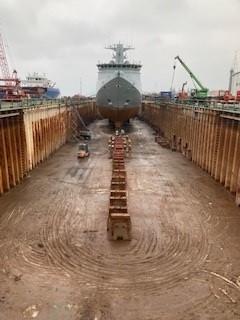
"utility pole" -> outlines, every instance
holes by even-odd
[[[82,96],[82,78],[80,78],[80,96]]]

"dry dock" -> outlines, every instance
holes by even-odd
[[[132,157],[125,161],[127,176],[128,210],[131,216],[132,226],[132,241],[111,242],[107,239],[106,222],[108,211],[110,184],[112,173],[112,160],[108,158],[107,144],[110,133],[106,120],[96,120],[89,126],[93,133],[93,138],[89,143],[91,155],[84,159],[76,159],[77,147],[75,143],[63,145],[50,157],[43,162],[39,162],[21,183],[2,195],[0,199],[0,281],[1,285],[0,304],[0,319],[15,320],[35,317],[39,320],[91,320],[177,320],[213,320],[240,319],[240,208],[235,205],[235,196],[212,178],[209,174],[177,152],[162,148],[154,140],[153,130],[143,122],[138,120],[132,121],[132,129],[129,135],[132,141]]]

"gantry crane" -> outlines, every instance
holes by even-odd
[[[174,58],[180,61],[180,62],[188,73],[189,73],[190,76],[196,83],[200,88],[201,89],[194,88],[196,89],[192,89],[190,95],[191,93],[191,98],[202,100],[206,99],[208,92],[208,88],[204,87],[202,84],[192,72],[188,67],[181,59],[179,56],[177,56]],[[174,69],[176,66],[177,65],[174,65]]]

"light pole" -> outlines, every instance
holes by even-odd
[[[80,78],[80,96],[82,96],[82,78]]]

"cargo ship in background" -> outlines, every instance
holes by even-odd
[[[138,114],[141,104],[142,98],[141,87],[140,70],[142,66],[140,63],[130,63],[127,59],[125,52],[128,50],[133,50],[134,48],[130,46],[125,47],[120,42],[119,44],[111,45],[105,48],[114,50],[113,59],[108,63],[101,63],[97,64],[98,70],[97,90],[96,97],[96,104],[101,115],[114,123],[116,128],[121,128],[124,123]]]
[[[20,101],[24,99],[54,99],[60,96],[60,90],[54,87],[55,83],[46,78],[45,75],[41,75],[36,72],[27,76],[25,80],[21,80],[18,76],[17,71],[13,70],[12,76],[11,74],[5,49],[6,45],[4,44],[1,25],[0,28],[0,68],[2,75],[0,78],[0,99],[10,101]]]
[[[60,95],[60,90],[54,87],[55,83],[53,83],[48,79],[44,76],[42,76],[37,73],[33,73],[32,75],[28,75],[25,80],[21,80],[16,76],[8,79],[0,78],[0,100],[7,101],[19,101],[29,99],[57,99]]]
[[[34,72],[33,74],[29,74],[26,78],[26,80],[22,80],[21,82],[21,86],[25,93],[31,98],[56,99],[60,96],[60,91],[59,89],[54,87],[56,83],[54,83],[48,79],[47,79],[45,75],[41,75],[38,73]]]

